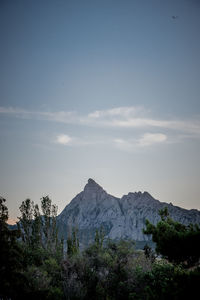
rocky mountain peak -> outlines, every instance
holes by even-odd
[[[200,224],[200,211],[196,210],[188,210],[177,207],[167,203],[161,202],[155,199],[147,192],[131,192],[121,198],[115,197],[109,194],[98,184],[94,180],[90,178],[83,191],[78,194],[65,208],[58,217],[58,222],[60,227],[60,231],[66,239],[68,230],[69,232],[75,225],[79,230],[80,242],[83,246],[88,244],[94,240],[96,229],[103,227],[105,232],[106,238],[117,239],[132,239],[138,241],[146,241],[152,238],[143,234],[143,228],[145,228],[145,220],[148,219],[151,223],[156,224],[160,219],[159,210],[167,207],[171,218],[183,224],[187,225],[191,223],[196,224]]]
[[[84,192],[94,192],[103,191],[103,188],[92,179],[90,178],[89,177],[88,182],[85,186],[84,188]]]

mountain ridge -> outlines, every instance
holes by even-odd
[[[175,220],[186,225],[193,223],[200,224],[200,211],[193,209],[189,210],[154,199],[148,192],[130,192],[120,198],[110,195],[97,183],[92,179],[90,177],[82,192],[76,195],[58,216],[58,221],[60,233],[66,238],[71,231],[73,227],[78,227],[80,243],[82,246],[86,246],[94,240],[96,229],[103,227],[105,232],[106,238],[115,239],[130,239],[138,241],[148,241],[152,238],[143,234],[143,228],[145,228],[145,220],[148,219],[151,223],[155,224],[161,219],[158,213],[160,209],[167,207],[171,217]]]

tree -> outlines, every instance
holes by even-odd
[[[36,204],[34,207],[34,221],[32,223],[32,246],[35,248],[39,247],[42,243],[42,235],[41,230],[42,222],[40,213],[38,205]]]
[[[20,284],[25,281],[21,273],[22,267],[22,252],[18,242],[17,241],[19,234],[18,230],[10,230],[7,223],[8,217],[8,209],[5,204],[6,200],[0,197],[0,298],[3,299],[13,298],[17,290],[19,290]]]
[[[40,213],[39,206],[29,199],[24,200],[20,207],[21,217],[19,217],[18,228],[20,229],[22,241],[27,249],[36,249],[41,248],[54,255],[58,255],[60,258],[60,253],[57,253],[62,251],[63,247],[63,242],[58,239],[58,232],[56,219],[57,215],[57,206],[52,204],[51,199],[47,196],[41,198],[41,204],[42,216]]]
[[[22,241],[30,247],[32,246],[32,227],[33,221],[34,205],[33,201],[29,200],[31,199],[26,199],[26,200],[22,202],[21,206],[19,208],[21,213],[21,217],[19,217],[19,221],[18,226],[19,230],[22,229],[21,232]]]
[[[38,205],[34,205],[33,201],[27,199],[20,205],[21,216],[18,223],[18,230],[10,229],[7,223],[8,217],[8,210],[5,204],[6,200],[0,197],[0,299],[37,299],[63,299],[62,272],[61,262],[63,258],[63,242],[57,239],[57,229],[56,222],[57,206],[51,205],[51,201],[47,196],[43,200],[42,205],[43,217],[40,213]]]
[[[69,233],[68,235],[67,242],[67,255],[70,256],[71,256],[78,253],[79,251],[79,245],[78,232],[77,228],[73,228],[72,233],[73,234]]]
[[[173,220],[169,216],[167,208],[163,208],[165,209],[159,211],[159,214],[162,220],[155,225],[151,224],[147,219],[146,222],[146,228],[144,231],[145,234],[151,234],[153,240],[156,244],[156,252],[173,263],[178,264],[183,263],[184,267],[188,268],[196,265],[199,263],[200,255],[200,230],[199,226],[191,224],[187,226]]]
[[[45,248],[53,253],[56,253],[58,246],[58,233],[56,220],[57,214],[57,206],[53,204],[49,196],[46,196],[41,198],[41,207],[43,214],[42,221],[43,237],[42,242],[43,240],[43,248]]]
[[[135,299],[135,297],[133,298],[129,297],[135,288],[137,268],[140,266],[146,270],[148,262],[143,253],[135,251],[133,246],[133,242],[120,240],[121,241],[116,242],[109,240],[100,247],[99,246],[98,239],[96,239],[93,244],[78,255],[71,256],[67,256],[66,260],[64,260],[63,265],[64,291],[67,299],[89,299],[93,300],[97,299],[101,300],[108,299],[112,300]]]
[[[40,212],[39,206],[29,199],[24,200],[20,206],[21,216],[19,219],[18,226],[21,232],[21,242],[23,250],[23,269],[22,273],[28,283],[24,292],[23,297],[33,299],[37,298],[42,299],[63,299],[62,282],[61,272],[62,272],[61,262],[63,258],[63,240],[58,240],[58,234],[56,218],[57,216],[57,206],[52,204],[51,199],[47,196],[41,198],[41,207],[42,215]]]
[[[105,234],[102,226],[99,230],[97,229],[96,228],[95,239],[95,245],[98,247],[96,248],[101,248],[103,247],[104,237],[105,239]]]

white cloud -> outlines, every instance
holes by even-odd
[[[131,151],[138,148],[139,147],[145,147],[163,143],[167,141],[167,137],[165,134],[159,133],[146,133],[141,136],[141,137],[133,139],[124,139],[118,138],[113,140],[114,144],[118,149],[126,151]]]
[[[58,135],[57,135],[54,141],[54,143],[64,145],[76,147],[88,146],[95,145],[101,145],[108,144],[108,141],[102,140],[97,139],[99,138],[93,137],[78,137],[74,136],[72,137],[66,134],[60,134]]]
[[[0,114],[9,114],[14,116],[17,117],[25,119],[37,119],[41,120],[57,122],[61,123],[65,123],[70,124],[78,122],[79,124],[79,118],[76,114],[76,112],[66,111],[49,112],[47,111],[31,111],[18,108],[8,107],[9,108],[4,107],[0,107]]]
[[[0,107],[0,114],[8,115],[19,118],[41,120],[62,123],[77,126],[81,126],[100,127],[114,129],[120,128],[127,131],[127,139],[120,138],[116,139],[110,138],[110,142],[108,140],[105,136],[100,138],[99,136],[95,137],[73,137],[73,138],[66,134],[59,134],[54,141],[55,143],[63,145],[73,146],[102,145],[111,143],[113,145],[122,150],[131,151],[137,147],[147,147],[155,144],[168,143],[179,143],[186,139],[200,139],[200,121],[199,117],[185,120],[177,119],[158,119],[150,117],[149,118],[150,112],[141,107],[128,107],[124,106],[105,110],[97,110],[89,114],[81,115],[74,111],[59,111],[55,112],[43,111],[31,111],[18,108],[8,107]],[[142,130],[144,134],[137,138],[138,134],[142,134]],[[135,137],[133,140],[133,133]],[[129,129],[135,129],[133,131]],[[111,134],[114,131],[110,131]]]
[[[70,145],[72,141],[72,138],[69,136],[65,134],[61,134],[57,136],[56,139],[56,143],[59,144],[66,145]]]
[[[149,112],[142,107],[116,107],[116,108],[105,110],[98,110],[91,113],[89,115],[82,118],[83,123],[91,126],[95,126],[117,128],[122,128],[126,129],[131,128],[135,129],[152,128],[160,128],[165,130],[178,131],[189,134],[195,136],[200,136],[200,122],[199,118],[193,119],[184,120],[178,119],[168,119],[170,120],[163,119],[149,118]]]
[[[167,140],[167,136],[165,134],[159,133],[145,133],[138,141],[138,145],[141,146],[151,146],[151,145],[165,142]]]
[[[106,110],[97,110],[93,112],[88,115],[89,118],[100,119],[98,118],[115,117],[123,117],[128,118],[126,117],[132,116],[144,109],[141,107],[117,107],[115,108],[114,108]]]
[[[9,107],[0,107],[0,114],[7,114],[22,118],[33,119],[63,123],[76,125],[96,127],[115,128],[134,129],[157,128],[174,132],[176,135],[178,131],[183,134],[188,135],[193,138],[200,137],[200,122],[199,118],[194,118],[190,120],[182,120],[178,119],[174,120],[158,119],[148,117],[150,112],[141,107],[136,107],[132,106],[128,107],[124,106],[105,110],[97,110],[85,115],[81,115],[76,112],[66,111],[49,112],[47,111],[30,111],[22,109]]]

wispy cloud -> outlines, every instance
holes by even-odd
[[[55,122],[71,124],[80,121],[80,116],[79,118],[76,114],[76,112],[70,111],[59,111],[55,112],[43,111],[31,111],[18,108],[8,107],[0,107],[0,114],[5,114],[12,115],[19,118],[28,119],[37,119],[47,121],[51,121]]]
[[[122,138],[114,139],[113,141],[115,146],[120,149],[126,151],[131,151],[139,147],[147,147],[151,146],[165,143],[167,140],[167,135],[160,133],[146,133],[137,138],[131,139],[120,139]]]
[[[74,111],[59,111],[55,112],[41,111],[30,111],[22,109],[9,107],[0,107],[0,114],[6,114],[20,118],[37,119],[68,124],[72,124],[76,125],[97,127],[133,129],[155,129],[177,131],[183,133],[192,137],[200,137],[200,122],[199,118],[186,120],[176,119],[171,120],[169,119],[158,119],[149,117],[149,112],[142,107],[134,107],[118,107],[110,109],[104,110],[97,110],[85,115],[81,115]]]
[[[92,121],[91,119],[87,122],[90,124],[96,126],[100,126],[118,128],[131,128],[135,129],[144,128],[158,128],[170,130],[174,130],[183,132],[187,133],[196,134],[200,135],[200,121],[198,120],[167,120],[155,119],[144,117],[132,116],[130,115],[125,117],[124,115],[120,115],[113,117],[113,116],[109,118],[101,117],[99,113],[99,117]]]
[[[131,116],[135,115],[140,112],[144,110],[143,109],[142,107],[118,107],[114,108],[105,110],[97,110],[89,114],[88,115],[89,118],[98,119],[100,119],[108,117],[122,117],[127,118]]]
[[[55,143],[60,145],[77,147],[84,146],[93,146],[97,145],[108,146],[108,145],[113,146],[121,150],[127,151],[131,151],[139,147],[147,147],[158,144],[162,144],[166,142],[168,137],[164,134],[160,133],[146,133],[136,138],[132,138],[122,139],[124,138],[109,139],[108,137],[100,140],[98,137],[89,138],[81,137],[72,137],[66,134],[61,134],[57,135],[54,141]]]
[[[146,110],[142,107],[120,107],[112,109],[97,111],[93,112],[88,115],[87,121],[89,125],[98,126],[110,127],[115,128],[122,128],[126,129],[130,128],[137,129],[154,128],[158,128],[166,130],[178,131],[183,132],[188,134],[199,135],[200,137],[200,119],[189,119],[185,120],[177,119],[158,119],[149,117],[150,112]]]
[[[146,110],[142,107],[120,107],[104,110],[97,110],[87,114],[79,114],[75,111],[58,111],[54,112],[44,111],[31,111],[23,109],[10,107],[0,107],[0,115],[8,115],[14,117],[26,119],[32,119],[66,124],[76,126],[81,126],[100,127],[109,129],[107,132],[106,136],[95,136],[91,137],[90,135],[85,137],[77,135],[72,137],[66,133],[59,133],[53,140],[53,142],[59,145],[78,147],[82,146],[107,145],[113,146],[124,151],[132,151],[135,149],[161,145],[164,144],[180,143],[187,139],[200,139],[200,122],[199,118],[187,119],[157,119],[150,116],[151,112]],[[116,135],[113,130],[121,129],[125,132],[126,130],[126,138],[122,135],[114,139],[112,134]]]
[[[84,146],[99,145],[103,145],[108,144],[108,141],[104,139],[100,139],[97,137],[89,137],[81,136],[83,137],[75,136],[70,136],[67,134],[59,134],[51,141],[54,143],[60,145],[77,147]]]
[[[146,133],[139,139],[138,144],[140,146],[150,146],[154,144],[157,144],[165,142],[167,140],[167,136],[165,134],[159,133]]]

